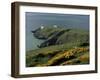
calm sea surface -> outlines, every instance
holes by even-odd
[[[42,40],[36,39],[33,35],[31,31],[36,29],[40,27],[40,26],[44,26],[48,27],[49,25],[49,27],[55,25],[63,27],[70,28],[70,27],[73,28],[80,28],[84,29],[89,30],[89,15],[78,15],[64,14],[57,14],[51,13],[53,14],[47,13],[40,13],[26,12],[25,16],[26,18],[26,51],[31,50],[37,49],[38,47],[36,46],[40,44],[44,41]]]

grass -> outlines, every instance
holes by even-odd
[[[67,62],[67,64],[69,64],[70,61],[68,60],[71,60],[73,63],[73,58],[77,58],[78,56],[78,60],[79,58],[82,63],[85,61],[85,63],[87,61],[87,57],[86,56],[88,55],[82,55],[90,50],[89,49],[88,47],[80,47],[82,48],[78,47],[80,48],[75,48],[67,50],[62,51],[58,51],[51,54],[52,53],[46,54],[41,54],[35,55],[32,59],[32,57],[27,60],[29,60],[28,62],[28,63],[31,62],[31,63],[26,66],[50,66],[64,64],[66,63],[62,63],[66,61]],[[86,57],[86,61],[85,60]],[[29,59],[31,59],[30,61]],[[67,61],[69,61],[68,63]]]
[[[57,32],[59,32],[65,29],[63,28],[54,28],[50,27],[46,27],[42,29],[39,29],[35,34],[36,36],[40,36],[40,35],[45,37],[46,39],[49,38],[49,37]]]
[[[26,66],[28,67],[43,66],[49,66],[64,65],[69,65],[84,64],[89,64],[89,35],[88,31],[86,31],[78,29],[66,29],[66,31],[62,34],[60,36],[56,36],[57,38],[57,39],[54,43],[56,44],[52,45],[47,45],[49,46],[42,47],[38,49],[29,51],[26,52]],[[48,40],[53,37],[55,33],[58,32],[65,30],[65,28],[52,28],[50,27],[46,28],[45,26],[45,28],[39,31],[37,31],[36,36],[39,35],[40,38],[41,36],[46,38],[46,40]],[[51,42],[47,42],[47,44],[49,43]]]

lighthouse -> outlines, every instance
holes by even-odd
[[[42,29],[44,29],[44,26],[39,27]]]
[[[57,28],[57,25],[52,26],[55,28]]]

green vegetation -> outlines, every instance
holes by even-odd
[[[57,27],[58,28],[47,27],[46,28],[40,29],[40,28],[33,32],[35,37],[39,39],[45,39],[45,41],[41,44],[39,45],[39,49],[28,51],[26,53],[26,65],[27,67],[42,66],[49,66],[64,65],[68,65],[85,64],[89,64],[89,32],[85,30],[77,29],[69,29]]]

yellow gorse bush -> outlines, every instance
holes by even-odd
[[[84,52],[89,50],[89,48],[74,48],[76,49],[72,49],[68,51],[65,51],[64,56],[65,54],[65,58],[70,58],[70,56],[74,56],[77,52],[78,53]]]
[[[89,50],[89,48],[75,48],[73,49],[63,51],[65,52],[60,52],[54,56],[54,57],[47,61],[47,63],[43,64],[39,64],[36,66],[47,66],[51,65],[59,60],[64,58],[68,59],[72,56],[75,56],[75,54],[81,53],[85,52]]]

